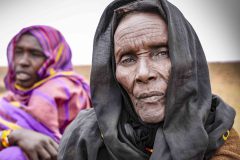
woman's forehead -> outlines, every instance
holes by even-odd
[[[140,12],[134,13],[135,14],[131,14],[127,16],[125,16],[119,24],[115,33],[114,38],[115,51],[129,48],[129,47],[133,49],[133,48],[137,49],[139,47],[146,46],[150,47],[155,46],[167,45],[168,41],[168,35],[167,26],[163,19],[158,15],[153,13],[148,13]]]
[[[21,36],[16,43],[16,46],[21,46],[30,47],[34,47],[34,48],[42,50],[42,48],[37,38],[31,34],[25,34],[21,35]]]

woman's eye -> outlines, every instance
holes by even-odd
[[[169,55],[167,48],[165,48],[163,49],[153,50],[152,53],[153,58],[167,58]]]
[[[126,55],[122,57],[120,61],[120,63],[125,65],[133,63],[137,60],[136,59],[134,56],[130,55]]]
[[[31,56],[36,57],[42,56],[36,52],[31,52]]]
[[[16,49],[14,52],[15,56],[17,53],[18,55],[23,53],[23,51],[19,49]]]
[[[33,50],[31,51],[30,52],[32,57],[45,57],[45,56],[42,52]]]
[[[169,55],[168,54],[168,52],[166,51],[162,51],[157,54],[163,56]]]
[[[14,50],[14,58],[18,58],[22,57],[24,53],[23,50],[17,49],[18,50]]]

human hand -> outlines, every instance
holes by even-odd
[[[25,153],[28,156],[29,160],[57,160],[57,154],[58,144],[52,139],[48,136],[37,132],[25,129],[18,129],[20,130],[15,130],[9,135],[9,139],[10,143],[13,143],[19,146]]]

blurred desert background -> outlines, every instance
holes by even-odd
[[[235,109],[237,114],[235,120],[234,127],[240,134],[240,62],[230,62],[226,63],[220,62],[222,63],[210,63],[208,64],[210,73],[210,79],[212,87],[212,91],[213,93],[218,95],[226,102]],[[89,83],[90,78],[90,74],[91,66],[89,65],[79,65],[81,66],[76,66],[74,67],[76,72],[84,76]],[[0,96],[2,96],[3,95],[5,91],[3,79],[7,71],[6,67],[0,67]]]

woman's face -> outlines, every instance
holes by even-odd
[[[117,80],[127,92],[130,97],[136,112],[143,122],[150,123],[157,123],[162,121],[165,115],[166,93],[169,77],[171,70],[171,64],[168,53],[168,35],[167,26],[163,19],[159,15],[152,13],[131,13],[122,19],[116,30],[114,38],[116,69],[116,76]]]
[[[43,52],[43,50],[37,39],[33,36],[29,34],[25,34],[21,36],[21,37],[14,47],[14,59],[13,64],[14,62],[15,82],[16,84],[24,88],[28,88],[34,85],[39,79],[37,72],[42,65],[46,59],[46,57]]]

